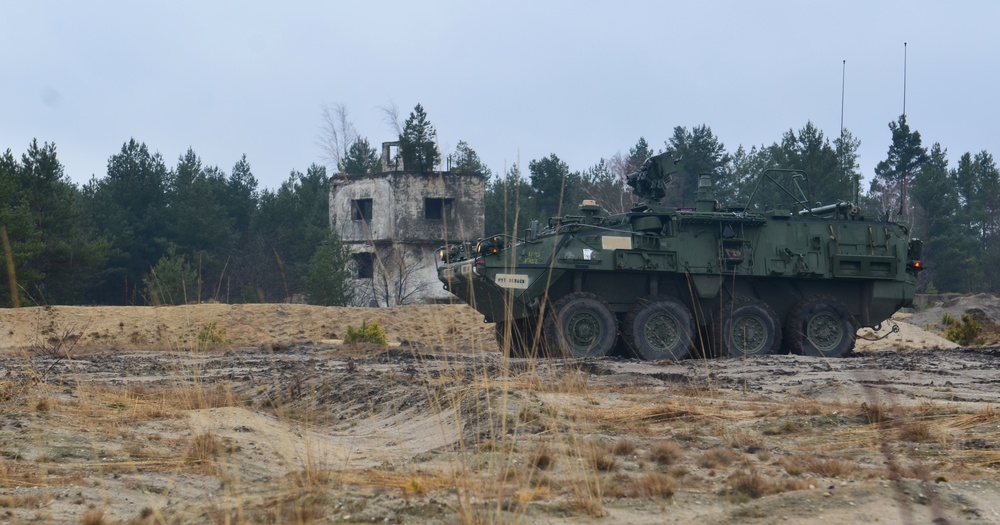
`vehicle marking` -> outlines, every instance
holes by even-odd
[[[527,274],[497,274],[495,277],[495,283],[502,288],[517,289],[528,289],[529,277]]]
[[[612,250],[621,249],[632,250],[632,238],[629,236],[602,236],[602,248],[606,250]]]

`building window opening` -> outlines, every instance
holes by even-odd
[[[372,205],[373,207],[372,199],[368,199],[357,199],[352,201],[351,214],[352,221],[372,221]]]
[[[356,271],[356,278],[363,279],[368,279],[373,278],[374,274],[373,254],[368,252],[354,253],[352,257]]]
[[[447,198],[425,198],[425,219],[441,220],[442,219],[453,219],[453,199]]]

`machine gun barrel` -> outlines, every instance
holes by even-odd
[[[803,210],[799,211],[799,215],[821,215],[833,212],[840,212],[849,211],[855,209],[854,203],[845,201],[841,201],[836,203]]]

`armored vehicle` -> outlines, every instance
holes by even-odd
[[[640,171],[628,176],[628,183],[643,202],[624,214],[603,216],[594,201],[584,201],[579,214],[552,218],[541,232],[536,221],[521,237],[502,235],[441,247],[438,274],[446,289],[483,313],[486,322],[495,322],[499,346],[513,355],[604,356],[621,344],[643,359],[680,359],[690,356],[748,356],[787,352],[813,356],[839,357],[852,352],[858,327],[877,327],[899,309],[911,305],[920,269],[921,241],[910,238],[907,226],[893,221],[863,219],[854,203],[843,201],[823,206],[810,203],[806,173],[795,170],[768,170],[760,174],[746,204],[725,209],[716,201],[712,177],[700,175],[694,208],[688,209],[660,205],[678,163],[668,153],[649,158]],[[782,207],[755,205],[759,195],[771,195]]]

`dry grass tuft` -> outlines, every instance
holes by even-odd
[[[48,397],[42,397],[36,402],[35,407],[35,411],[41,413],[45,413],[49,411],[52,407],[52,403]]]
[[[797,455],[790,457],[784,458],[779,462],[785,472],[792,476],[799,476],[806,473],[811,473],[824,477],[839,478],[848,477],[856,474],[863,469],[855,462],[847,460],[827,458],[823,458],[812,456]]]
[[[880,423],[890,420],[890,411],[886,405],[879,403],[870,405],[866,403],[862,403],[860,408],[862,417],[863,417],[870,423]]]
[[[636,449],[635,445],[632,441],[628,439],[623,438],[616,441],[612,447],[612,453],[617,456],[626,456],[634,454]]]
[[[926,421],[914,419],[907,421],[899,426],[896,433],[899,440],[904,441],[920,443],[934,441],[938,439],[938,432]]]
[[[186,410],[194,410],[240,406],[244,406],[246,401],[234,395],[232,391],[220,385],[209,388],[199,383],[187,385],[181,384],[175,385],[171,393],[172,397],[178,401],[177,407]]]
[[[614,470],[617,464],[617,457],[609,453],[608,449],[603,443],[595,442],[586,443],[583,453],[585,458],[590,464],[594,468],[599,471],[605,472],[609,472]]]
[[[39,508],[47,502],[45,498],[36,494],[24,494],[22,495],[0,495],[0,508]]]
[[[634,482],[635,491],[636,495],[644,497],[651,497],[670,498],[675,494],[677,485],[676,479],[669,475],[658,472],[648,472]]]
[[[592,517],[604,517],[607,513],[603,508],[601,491],[600,487],[595,480],[586,480],[582,486],[576,487],[567,503],[568,509],[574,513],[581,514]]]
[[[761,443],[759,438],[746,429],[740,428],[734,428],[727,426],[723,432],[723,438],[725,443],[730,447],[739,448],[758,447]]]
[[[194,435],[191,439],[187,451],[186,458],[191,462],[195,463],[208,464],[222,453],[226,448],[220,439],[210,432],[209,432]]]
[[[794,490],[801,490],[808,487],[808,483],[803,480],[772,480],[762,475],[755,469],[742,470],[733,474],[727,479],[726,486],[729,495],[734,496],[738,499],[754,499],[773,494]]]
[[[683,447],[674,441],[660,441],[652,445],[650,451],[650,456],[652,460],[661,465],[672,465],[685,454]]]
[[[802,426],[796,422],[790,420],[786,420],[781,423],[765,428],[762,432],[763,435],[773,436],[778,435],[786,435],[798,433],[802,431]]]
[[[741,458],[741,454],[729,448],[719,447],[713,447],[703,452],[696,460],[696,464],[703,468],[716,468],[729,466]]]
[[[255,507],[246,509],[239,509],[235,512],[225,513],[216,516],[217,523],[280,523],[309,524],[324,516],[329,503],[327,495],[305,492],[307,493],[292,493],[272,498]]]
[[[102,509],[90,509],[85,511],[81,519],[81,525],[104,525],[106,523],[106,510]]]

